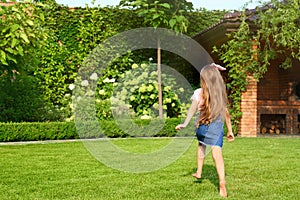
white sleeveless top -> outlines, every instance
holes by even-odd
[[[200,94],[202,90],[202,88],[199,88],[195,90],[191,98],[191,100],[194,100],[198,102],[199,105],[200,101]]]

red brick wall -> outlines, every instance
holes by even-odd
[[[243,113],[239,129],[239,134],[242,136],[251,137],[255,137],[260,131],[259,123],[260,125],[260,116],[257,115],[263,114],[266,109],[268,110],[268,114],[272,113],[275,114],[289,114],[288,116],[296,116],[300,113],[299,100],[293,102],[288,100],[288,83],[294,81],[300,83],[300,61],[293,61],[293,67],[287,70],[280,69],[279,67],[280,61],[273,61],[267,72],[264,76],[258,83],[253,79],[248,83],[247,90],[242,96],[241,106],[241,110]],[[298,119],[290,119],[287,117],[287,124],[291,124],[290,129],[291,134],[295,128],[295,124]],[[290,115],[286,110],[291,111]],[[290,105],[287,107],[283,105]],[[258,106],[258,101],[260,102]]]
[[[274,61],[268,69],[268,70],[262,79],[259,81],[258,86],[258,100],[288,100],[288,98],[289,82],[293,82],[294,81],[300,83],[300,62],[298,61],[293,61],[293,67],[289,69],[285,70],[279,67],[280,63],[279,61]]]
[[[295,60],[293,62],[293,67],[286,70],[282,69],[279,70],[280,75],[279,78],[281,95],[281,99],[284,100],[288,100],[288,92],[289,82],[295,82],[300,83],[300,62]]]
[[[270,65],[272,66],[269,66],[267,71],[263,78],[261,79],[260,80],[258,84],[258,100],[279,100],[280,96],[280,92],[279,69],[279,64],[275,62],[274,62]]]
[[[252,77],[248,77],[250,78],[249,83],[247,86],[247,90],[242,95],[241,106],[241,110],[243,113],[240,124],[239,129],[239,135],[247,137],[255,137],[257,133],[257,82]]]
[[[242,136],[251,137],[255,137],[260,131],[260,114],[286,114],[287,133],[292,134],[300,132],[298,129],[300,110],[300,100],[296,98],[291,98],[290,91],[291,86],[290,82],[295,82],[300,84],[300,62],[293,59],[292,67],[287,70],[282,69],[279,67],[282,61],[278,60],[272,62],[263,78],[257,83],[253,78],[249,83],[246,92],[243,93],[241,103],[241,110],[243,113],[239,129],[239,134]]]

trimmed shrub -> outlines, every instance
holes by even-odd
[[[81,125],[84,125],[77,128],[74,122],[44,122],[30,123],[26,122],[22,123],[0,123],[0,142],[30,141],[49,140],[54,140],[94,138],[104,137],[113,138],[121,138],[139,136],[164,137],[174,137],[178,133],[175,129],[175,126],[179,123],[180,123],[180,119],[174,118],[170,119],[166,119],[163,128],[157,132],[149,133],[141,133],[141,129],[133,129],[130,134],[124,132],[118,125],[115,121],[103,120],[99,122],[103,133],[88,130],[96,130],[96,125],[99,124],[85,122]],[[152,131],[146,127],[152,120],[135,120],[134,123],[145,130]],[[82,128],[88,133],[80,137],[77,132],[78,128]],[[118,123],[122,123],[123,127],[128,125],[129,127],[132,122],[129,120],[123,120]],[[194,134],[191,130],[191,134]]]
[[[67,139],[75,139],[79,138],[76,131],[76,128],[73,122],[56,122],[46,123],[43,122],[39,123],[0,123],[0,142],[27,141],[50,140]]]

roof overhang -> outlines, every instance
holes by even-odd
[[[241,24],[242,18],[241,19],[242,15],[240,12],[236,12],[232,13],[227,13],[221,21],[205,29],[194,36],[193,35],[193,39],[197,41],[200,45],[201,44],[204,49],[205,49],[210,55],[212,51],[214,46],[219,47],[223,44],[227,42],[230,38],[228,34],[235,32],[238,30]],[[256,14],[255,16],[255,9],[251,9],[253,10],[248,10],[245,12],[246,16],[246,21],[249,25],[251,30],[255,30],[255,26],[254,22],[257,16]]]

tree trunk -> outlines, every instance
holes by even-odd
[[[161,50],[160,43],[160,39],[158,36],[157,51],[157,64],[158,80],[158,92],[159,108],[159,116],[161,120],[163,117],[163,112],[162,97],[161,74]]]

